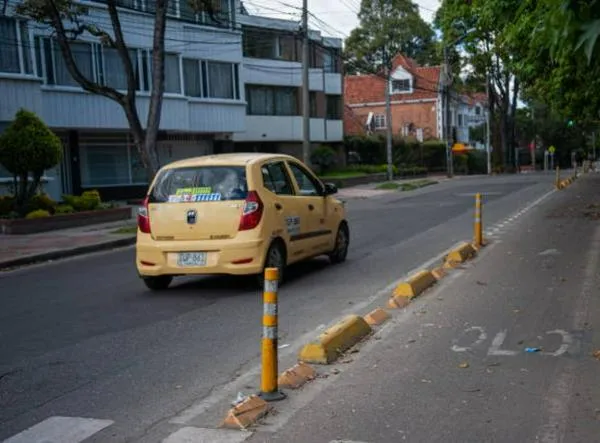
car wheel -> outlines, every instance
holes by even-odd
[[[342,223],[339,228],[337,233],[335,245],[334,250],[329,254],[329,258],[332,264],[336,264],[341,263],[345,261],[347,257],[349,244],[349,229],[346,223]]]
[[[144,277],[142,278],[145,284],[150,290],[157,291],[166,290],[172,282],[173,277],[169,276],[155,276],[151,277]]]
[[[270,245],[266,255],[264,264],[263,271],[258,277],[258,283],[262,289],[264,286],[264,270],[267,268],[277,268],[279,271],[279,279],[278,283],[280,286],[283,282],[284,273],[286,262],[285,250],[282,244],[278,240]]]

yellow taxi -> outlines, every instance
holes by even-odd
[[[212,155],[183,160],[166,165],[158,172],[138,213],[138,225],[136,247],[136,262],[138,273],[147,287],[153,290],[165,290],[176,276],[216,274],[241,275],[256,275],[261,283],[265,267],[277,267],[282,281],[286,265],[317,256],[327,255],[332,263],[345,262],[349,244],[349,229],[343,202],[333,197],[337,192],[335,185],[324,183],[305,165],[293,157],[279,154],[238,153]]]

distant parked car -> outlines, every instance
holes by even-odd
[[[158,172],[138,213],[138,228],[136,250],[136,263],[138,272],[147,287],[153,290],[167,289],[175,276],[212,274],[257,275],[260,282],[266,267],[278,267],[282,279],[286,265],[320,255],[328,255],[332,263],[342,262],[346,259],[349,243],[349,230],[343,203],[332,196],[338,191],[334,185],[322,183],[309,168],[292,156],[272,154],[241,153],[215,155],[188,159],[168,164]]]

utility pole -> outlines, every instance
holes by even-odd
[[[486,72],[486,94],[487,100],[486,123],[486,143],[487,165],[487,174],[490,175],[492,174],[491,149],[491,127],[490,123],[491,115],[491,106],[489,84],[489,74],[490,73]]]
[[[534,135],[533,140],[533,148],[531,154],[531,162],[533,170],[535,173],[536,164],[535,155],[536,157],[537,147],[537,137],[535,119],[535,104],[533,104],[532,107],[532,124],[534,131],[533,130]]]
[[[592,153],[593,159],[595,162],[596,160],[596,133],[595,128],[592,132],[592,149],[593,155]]]
[[[450,103],[450,76],[449,67],[448,46],[444,45],[444,66],[445,72],[443,102],[444,100],[443,123],[444,138],[446,145],[447,177],[452,177],[453,161],[450,143],[451,132]]]
[[[310,166],[311,149],[310,148],[310,99],[309,76],[309,41],[308,18],[308,0],[303,0],[302,13],[302,20],[303,42],[302,47],[303,51],[302,62],[302,101],[303,123],[303,141],[302,150],[304,163]]]
[[[393,164],[392,141],[393,135],[391,105],[391,97],[390,90],[391,86],[390,82],[391,74],[391,64],[389,55],[384,47],[383,54],[385,73],[385,93],[386,127],[386,143],[387,165],[387,175],[389,181],[393,180]]]

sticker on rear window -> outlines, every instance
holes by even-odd
[[[176,190],[176,195],[183,195],[187,194],[191,195],[206,194],[211,194],[212,192],[212,188],[210,187],[193,187],[189,188],[181,188]]]
[[[214,201],[221,201],[222,197],[221,193],[209,193],[193,194],[185,193],[187,194],[171,195],[168,198],[169,203],[191,202]]]

